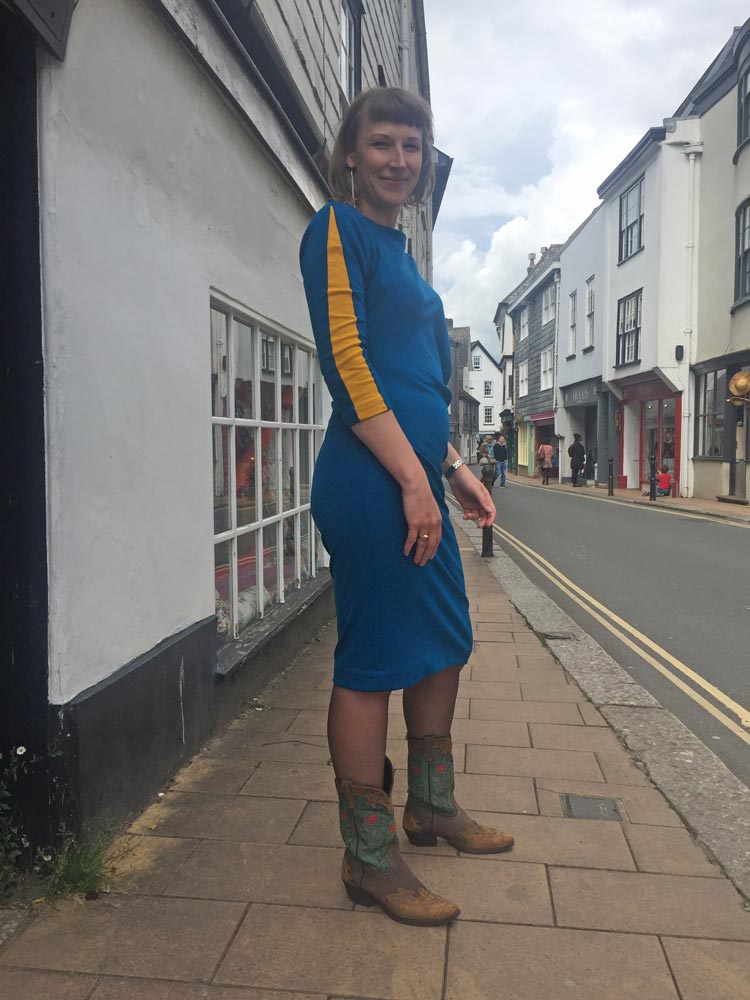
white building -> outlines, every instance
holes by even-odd
[[[574,433],[579,433],[586,450],[588,476],[596,474],[599,481],[607,481],[607,457],[617,455],[616,438],[613,451],[609,438],[612,427],[612,404],[618,401],[602,386],[603,344],[604,323],[601,302],[603,279],[604,239],[603,212],[600,205],[567,241],[560,256],[560,296],[556,350],[555,426],[559,441],[562,480],[570,479],[570,464],[567,458],[567,448],[572,443]]]
[[[468,391],[479,401],[479,413],[478,432],[483,435],[502,430],[502,414],[506,407],[506,385],[501,367],[480,340],[473,340],[471,346],[468,375],[469,379]]]
[[[603,201],[604,249],[603,313],[604,327],[602,375],[620,404],[613,416],[619,439],[619,462],[615,472],[620,487],[639,488],[649,480],[650,457],[655,454],[657,466],[667,465],[680,491],[687,491],[686,469],[690,446],[689,410],[685,406],[685,395],[690,379],[685,330],[695,327],[695,256],[693,250],[697,237],[695,200],[692,195],[700,162],[699,120],[690,118],[684,120],[668,119],[662,127],[650,129],[597,190]]]
[[[342,112],[359,87],[398,83],[429,95],[422,3],[373,0],[231,3],[218,0],[79,0],[58,17],[41,45],[24,14],[0,3],[0,61],[3,91],[17,96],[0,111],[7,148],[0,179],[12,207],[2,222],[5,245],[17,248],[5,273],[4,318],[18,333],[1,347],[12,415],[4,435],[14,448],[4,466],[9,557],[6,567],[15,594],[4,606],[0,732],[40,756],[55,750],[68,823],[119,817],[136,808],[281,664],[330,610],[330,584],[309,510],[309,484],[326,413],[298,263],[299,240],[311,216],[329,197],[322,171]],[[402,220],[423,273],[430,274],[432,209],[429,204]]]

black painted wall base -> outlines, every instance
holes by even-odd
[[[58,826],[77,832],[112,831],[143,808],[214,733],[228,724],[271,679],[287,667],[296,653],[334,613],[330,577],[313,582],[302,600],[293,603],[271,637],[261,628],[255,648],[250,637],[243,639],[244,656],[228,677],[216,674],[215,617],[208,618],[167,639],[107,679],[77,696],[69,704],[50,706],[50,722],[55,791],[51,808]]]

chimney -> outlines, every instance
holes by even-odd
[[[542,257],[546,252],[547,252],[548,248],[547,246],[542,246],[541,249],[540,253]]]
[[[528,255],[529,262],[527,270],[527,274],[530,274],[533,269],[534,269],[536,261],[536,256],[533,252]]]

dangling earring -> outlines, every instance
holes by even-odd
[[[356,204],[356,198],[354,180],[354,168],[350,168],[351,195],[352,205]]]

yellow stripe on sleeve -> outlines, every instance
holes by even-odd
[[[363,420],[388,410],[363,354],[343,247],[333,207],[330,210],[327,250],[329,332],[335,365],[353,404],[359,420]]]

